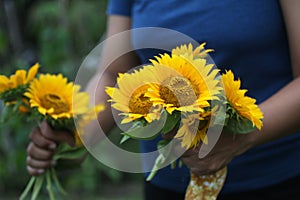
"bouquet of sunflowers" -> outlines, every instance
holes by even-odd
[[[97,117],[97,113],[104,109],[104,105],[98,105],[91,107],[89,103],[89,95],[84,92],[80,92],[80,86],[68,81],[62,74],[55,75],[49,74],[38,74],[39,64],[35,64],[28,71],[24,70],[17,70],[14,75],[8,76],[0,75],[0,98],[5,104],[2,114],[2,124],[16,116],[22,116],[27,120],[39,123],[45,120],[53,129],[62,130],[66,130],[72,133],[76,142],[76,146],[72,147],[67,144],[59,144],[53,158],[54,160],[65,159],[71,159],[83,156],[86,151],[81,142],[79,135],[83,133],[83,129],[89,122]],[[45,185],[50,199],[55,200],[55,191],[58,191],[62,194],[66,194],[57,177],[55,167],[50,167],[44,174],[36,177],[32,176],[20,198],[21,200],[26,198],[31,191],[31,199],[37,199],[37,198],[44,184]],[[73,120],[77,120],[77,125]]]
[[[130,128],[122,133],[123,137],[121,143],[130,138],[139,139],[151,139],[159,135],[168,136],[171,131],[173,140],[167,139],[162,139],[157,145],[159,153],[151,172],[147,180],[151,180],[157,171],[171,163],[173,167],[177,157],[172,154],[172,145],[177,144],[172,141],[176,140],[184,150],[195,148],[199,145],[204,145],[209,143],[209,127],[223,127],[233,134],[245,134],[257,129],[261,129],[262,125],[263,114],[256,104],[256,100],[245,95],[247,90],[240,89],[241,81],[235,79],[232,71],[227,71],[223,74],[212,64],[208,63],[208,53],[213,50],[204,50],[204,43],[194,49],[191,44],[186,45],[182,45],[173,49],[171,55],[167,54],[156,56],[149,61],[152,63],[141,68],[127,73],[119,74],[116,87],[107,87],[106,91],[109,96],[112,103],[112,107],[118,111],[121,118],[121,124],[126,124]],[[198,176],[191,173],[190,183],[186,192],[186,199],[212,200],[217,198],[225,180],[227,171],[226,167],[212,175],[202,176]]]

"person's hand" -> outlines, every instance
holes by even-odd
[[[181,157],[182,162],[189,168],[191,172],[199,176],[203,175],[212,174],[218,171],[224,167],[235,157],[243,153],[248,150],[252,146],[248,139],[248,135],[234,135],[229,133],[223,132],[220,137],[216,144],[210,152],[203,158],[199,158],[199,151],[201,147],[200,145],[195,148],[190,149],[185,152]]]
[[[75,146],[75,141],[71,133],[62,131],[56,131],[52,130],[50,126],[46,122],[42,122],[40,126],[35,128],[31,133],[29,137],[31,141],[27,148],[27,160],[26,158],[27,165],[27,169],[28,173],[34,176],[37,176],[44,173],[46,169],[52,166],[54,166],[57,164],[52,159],[56,148],[59,143],[67,143],[71,146]]]

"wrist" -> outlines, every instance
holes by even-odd
[[[248,150],[258,145],[258,139],[259,133],[258,131],[255,131],[251,132],[247,134],[241,135],[243,138],[243,144],[247,150]]]
[[[257,132],[255,131],[250,133],[244,134],[237,134],[233,136],[234,141],[235,141],[233,145],[237,147],[235,152],[235,156],[238,156],[244,153],[252,148],[256,146],[256,138]]]

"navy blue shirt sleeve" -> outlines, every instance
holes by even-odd
[[[131,16],[131,12],[132,8],[133,0],[109,0],[107,11],[107,15],[116,15]]]

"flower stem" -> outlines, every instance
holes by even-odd
[[[49,170],[51,170],[51,175],[54,182],[58,190],[61,194],[65,195],[67,194],[63,187],[61,185],[59,180],[58,179],[55,169],[53,167]]]
[[[34,176],[32,176],[29,181],[25,189],[21,195],[19,199],[22,200],[23,200],[27,197],[28,193],[32,188],[36,179],[36,177]]]
[[[52,186],[51,177],[51,171],[48,169],[46,172],[46,178],[47,186],[46,186],[49,196],[50,200],[54,200],[54,198],[55,200]]]
[[[35,179],[37,180],[35,181],[32,195],[31,200],[36,200],[36,198],[37,198],[43,184],[44,178],[45,178],[45,174],[43,174],[39,176]]]
[[[147,181],[151,181],[156,174],[157,172],[161,167],[164,163],[166,159],[165,158],[163,154],[159,154],[159,155],[156,159],[153,167],[149,175],[146,180]]]

